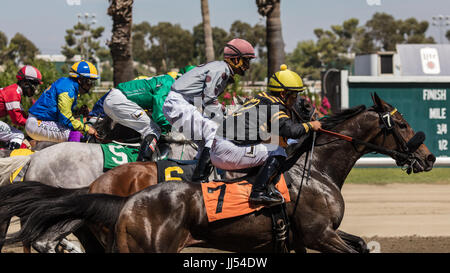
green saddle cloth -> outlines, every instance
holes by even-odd
[[[104,170],[108,170],[120,165],[132,162],[136,162],[138,155],[139,151],[139,147],[131,147],[118,144],[114,143],[109,143],[107,144],[101,144],[102,149],[104,157]]]

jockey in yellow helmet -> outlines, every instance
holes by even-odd
[[[268,89],[270,93],[262,92],[246,102],[236,111],[226,119],[218,130],[211,152],[211,162],[218,168],[230,171],[262,166],[256,177],[249,200],[251,202],[268,206],[279,204],[282,200],[281,196],[268,192],[267,187],[273,178],[278,175],[287,155],[283,147],[288,139],[297,139],[306,134],[321,127],[320,122],[314,121],[303,123],[294,122],[291,118],[291,109],[296,101],[297,93],[304,91],[306,87],[298,74],[287,69],[283,64],[280,71],[272,75],[268,84]]]

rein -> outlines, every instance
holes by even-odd
[[[385,148],[385,147],[366,142],[346,135],[320,128],[318,131],[319,132],[333,136],[351,143],[355,145],[362,145],[376,152],[390,156],[400,162],[401,165],[408,164],[407,171],[410,175],[415,160],[412,155],[418,148],[425,138],[424,132],[419,132],[407,143],[402,139],[394,128],[394,121],[390,118],[397,112],[397,108],[392,111],[384,113],[378,113],[384,126],[383,130],[380,132],[389,133],[393,133],[395,140],[402,148],[402,152]],[[312,161],[312,155],[314,148],[316,136],[316,132],[314,132],[311,150],[306,154],[302,177],[299,188],[294,208],[292,215],[295,215],[296,210],[300,200],[300,197],[306,172],[307,172],[306,179],[306,183],[308,184],[310,178]],[[300,115],[295,111],[293,112],[299,117]],[[410,163],[406,162],[410,161]]]
[[[395,109],[389,112],[383,112],[375,111],[377,112],[382,123],[380,134],[384,134],[385,138],[387,134],[392,134],[398,147],[400,147],[401,152],[394,150],[385,148],[385,147],[366,142],[349,136],[323,129],[319,129],[320,132],[337,137],[338,138],[349,142],[355,145],[362,145],[378,153],[390,156],[391,157],[396,160],[398,166],[404,166],[409,175],[412,171],[413,166],[416,161],[416,159],[413,154],[425,140],[425,134],[422,132],[418,132],[407,142],[402,138],[395,126],[395,123],[392,117],[398,111]]]
[[[370,149],[382,154],[388,155],[392,157],[397,158],[404,160],[408,160],[409,158],[409,154],[389,149],[370,143],[348,136],[338,133],[331,131],[330,131],[323,129],[319,129],[319,133],[320,132],[337,137],[348,142],[358,145],[362,145],[367,147]]]

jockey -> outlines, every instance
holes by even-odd
[[[42,84],[42,76],[40,71],[36,68],[30,65],[26,65],[19,70],[16,76],[18,82],[2,89],[0,89],[0,117],[4,117],[8,114],[10,116],[12,123],[18,126],[24,127],[27,121],[26,114],[22,109],[21,102],[22,94],[28,97],[32,97],[34,94],[38,85]],[[11,150],[20,148],[25,137],[21,131],[9,125],[4,122],[0,121],[0,141],[9,142],[8,147]]]
[[[91,123],[95,122],[96,118],[101,118],[105,116],[105,113],[103,107],[104,100],[109,93],[111,91],[109,91],[99,99],[95,104],[93,108],[89,113],[88,116],[94,119],[90,120]],[[189,65],[188,66],[181,68],[178,73],[174,72],[168,72],[169,75],[176,79],[180,77],[183,74],[194,68],[195,68],[195,66]],[[146,79],[148,80],[153,77],[143,76],[139,76],[133,79],[134,80],[139,80]]]
[[[111,91],[109,91],[103,95],[95,104],[93,107],[93,108],[88,114],[89,117],[91,118],[95,118],[96,119],[90,120],[91,124],[95,122],[97,118],[102,118],[106,115],[103,108],[103,104],[106,97],[109,93]],[[145,76],[139,76],[133,79],[134,80],[148,79],[151,77]]]
[[[138,156],[137,161],[150,161],[155,150],[157,141],[159,140],[161,133],[164,134],[170,132],[171,126],[162,112],[163,103],[170,91],[170,87],[174,82],[177,74],[176,72],[170,73],[164,75],[121,83],[115,88],[111,89],[104,99],[103,106],[104,112],[114,121],[122,125],[133,129],[141,134],[142,140]],[[151,110],[151,118],[147,115],[145,110]]]
[[[317,130],[322,127],[319,121],[313,121],[305,123],[294,123],[291,119],[291,110],[296,101],[297,93],[305,90],[302,80],[297,73],[287,69],[286,65],[282,65],[280,71],[270,77],[268,88],[270,94],[263,92],[246,102],[236,111],[225,119],[222,125],[218,130],[211,151],[211,160],[215,167],[225,170],[234,170],[245,169],[257,166],[262,166],[256,177],[249,200],[251,202],[270,206],[278,204],[283,201],[281,197],[268,193],[267,187],[273,178],[277,176],[287,155],[282,146],[286,139],[297,139],[313,130]],[[284,138],[280,144],[280,138]]]
[[[83,60],[76,63],[72,66],[68,77],[61,78],[56,81],[41,95],[33,106],[29,109],[29,117],[26,123],[26,128],[27,134],[35,140],[56,142],[73,141],[80,141],[83,132],[92,135],[98,134],[95,129],[79,120],[75,119],[72,113],[77,103],[78,94],[87,94],[95,83],[95,81],[99,78],[97,70],[93,64]]]
[[[182,75],[186,73],[196,67],[193,65],[186,65],[186,66],[179,69],[178,76],[177,78],[182,76]]]
[[[173,84],[170,92],[164,104],[163,111],[165,116],[172,126],[189,138],[199,142],[199,152],[197,156],[198,162],[193,174],[192,181],[203,181],[207,179],[211,170],[210,154],[210,150],[218,125],[222,120],[223,115],[222,108],[217,99],[224,91],[227,85],[233,82],[233,78],[236,73],[242,75],[249,69],[251,59],[255,57],[254,49],[251,44],[244,40],[240,39],[234,39],[225,45],[224,52],[224,61],[216,61],[198,66],[182,76]],[[204,108],[203,115],[197,108]],[[217,122],[211,119],[214,114]]]

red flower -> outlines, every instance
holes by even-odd
[[[329,109],[331,108],[331,104],[330,104],[328,99],[326,99],[328,98],[324,96],[322,100],[322,105],[325,109]]]

